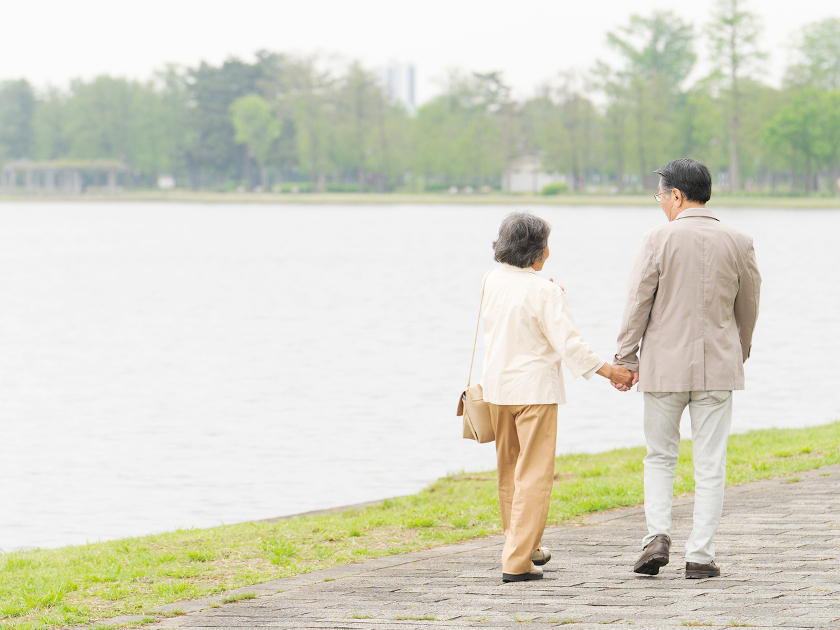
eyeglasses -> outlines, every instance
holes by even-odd
[[[665,193],[659,193],[654,195],[654,198],[657,202],[661,202],[662,195]]]

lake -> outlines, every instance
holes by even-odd
[[[491,243],[503,215],[515,208],[494,206],[352,206],[102,203],[3,203],[0,215],[0,550],[46,547],[265,518],[413,493],[448,472],[495,468],[494,446],[464,441],[454,407],[466,381],[483,274],[493,266]],[[832,361],[840,355],[839,211],[717,209],[718,217],[753,236],[763,279],[761,313],[747,371],[747,391],[736,394],[733,431],[821,424],[840,418]],[[564,285],[581,333],[603,358],[612,358],[629,269],[643,233],[666,220],[652,199],[650,208],[534,207],[552,226],[551,255],[542,274]],[[641,394],[616,392],[603,378],[567,380],[568,404],[560,409],[557,452],[596,451],[643,444]]]

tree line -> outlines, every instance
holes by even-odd
[[[840,19],[832,18],[808,25],[795,34],[791,60],[779,89],[762,80],[766,54],[762,47],[760,21],[742,0],[719,0],[702,30],[669,11],[633,16],[626,25],[606,34],[608,46],[617,54],[618,64],[599,62],[586,72],[562,72],[526,100],[515,101],[501,73],[451,72],[443,92],[411,113],[388,96],[377,75],[354,61],[340,71],[330,70],[317,58],[262,51],[250,62],[232,58],[217,66],[205,63],[190,68],[169,66],[144,82],[102,75],[90,81],[73,80],[68,89],[36,90],[26,79],[0,82],[0,163],[16,159],[120,159],[130,166],[131,186],[155,186],[159,174],[172,174],[182,186],[206,189],[297,187],[302,190],[441,190],[452,186],[499,187],[506,164],[520,155],[538,155],[546,171],[569,174],[573,188],[632,193],[656,186],[651,171],[676,157],[690,156],[709,165],[719,190],[771,193],[832,193],[840,171]],[[713,71],[694,80],[699,44],[708,44]]]

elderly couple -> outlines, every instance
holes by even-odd
[[[513,213],[505,217],[493,247],[500,266],[485,275],[482,312],[486,350],[482,380],[483,398],[489,405],[497,450],[499,503],[505,538],[502,560],[503,582],[540,579],[551,554],[542,544],[553,482],[558,406],[566,401],[560,364],[565,363],[573,377],[602,375],[622,392],[636,385],[644,394],[644,429],[647,446],[644,468],[645,509],[648,531],[642,542],[642,552],[633,569],[638,574],[655,575],[669,562],[673,486],[680,438],[679,423],[686,406],[690,410],[696,490],[692,533],[685,545],[685,578],[719,577],[713,541],[721,517],[725,482],[727,442],[732,416],[732,391],[744,389],[744,370],[758,313],[760,279],[751,238],[719,221],[705,206],[711,195],[711,175],[703,163],[681,158],[660,169],[658,201],[669,221],[645,234],[630,277],[614,365],[600,360],[578,332],[562,287],[537,275],[548,257],[550,225],[531,214]]]

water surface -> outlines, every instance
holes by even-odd
[[[411,493],[450,471],[494,468],[494,446],[463,441],[454,411],[459,390],[465,386],[483,273],[493,266],[491,244],[506,208],[495,206],[302,206],[111,203],[49,204],[0,204],[0,549],[49,546],[263,518]],[[737,393],[733,431],[821,424],[840,417],[840,402],[830,365],[840,353],[838,281],[840,217],[839,211],[719,209],[719,217],[754,236],[764,282],[760,318],[747,371],[747,392]],[[552,223],[551,255],[543,274],[564,283],[581,333],[605,359],[612,356],[630,266],[642,233],[665,220],[654,203],[651,208],[533,208]],[[640,394],[619,394],[598,376],[591,381],[566,379],[569,403],[560,410],[558,452],[596,451],[643,443]]]

